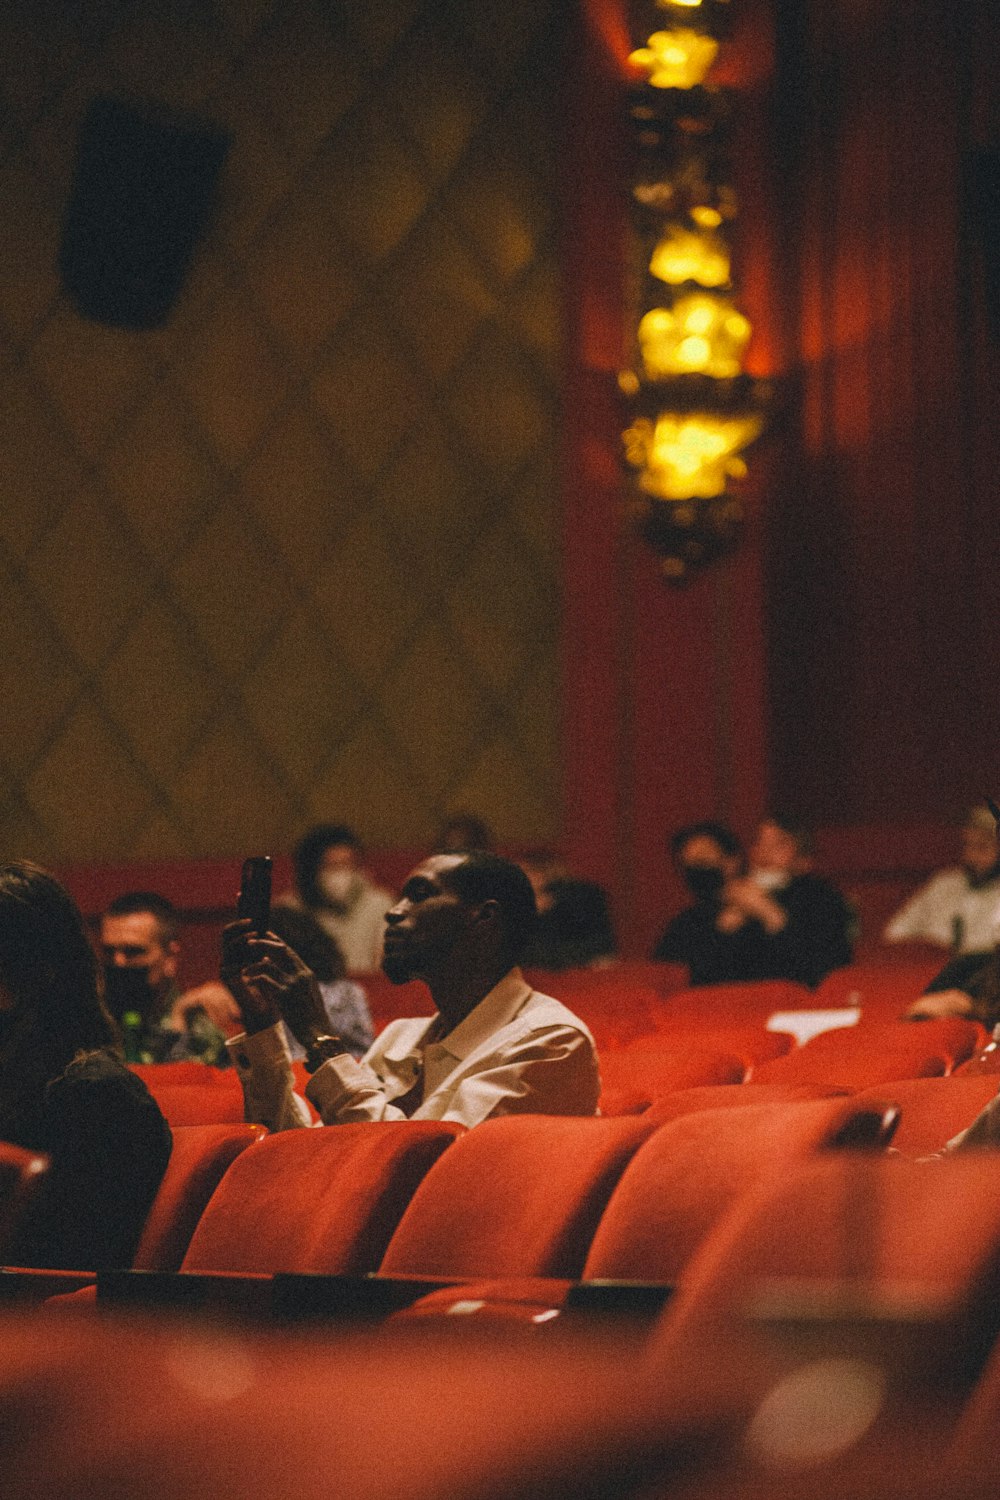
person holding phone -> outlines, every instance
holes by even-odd
[[[430,987],[437,1015],[390,1023],[359,1062],[350,1056],[344,1039],[330,1032],[316,978],[293,950],[271,932],[260,937],[248,919],[229,925],[223,935],[222,979],[237,999],[247,1031],[228,1044],[244,1089],[247,1118],[277,1130],[311,1124],[308,1107],[296,1094],[288,1050],[278,1023],[283,1018],[303,1049],[311,1078],[305,1093],[325,1124],[410,1118],[454,1120],[469,1126],[506,1113],[596,1114],[600,1086],[595,1046],[587,1027],[561,1003],[531,989],[517,966],[537,920],[532,885],[518,866],[489,852],[432,855],[412,871],[387,915],[382,969],[395,984],[420,978]]]

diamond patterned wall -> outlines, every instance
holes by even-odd
[[[552,837],[556,826],[558,576],[555,466],[559,333],[554,199],[558,0],[158,0],[7,0],[0,14],[0,578],[6,617],[0,668],[0,854],[55,861],[224,854],[286,843],[312,819],[347,817],[377,843],[422,843],[449,808],[479,808],[509,841]],[[98,93],[138,95],[209,117],[233,135],[217,213],[167,328],[127,334],[81,320],[60,289],[55,263],[80,119]]]

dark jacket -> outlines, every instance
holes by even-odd
[[[87,1270],[129,1267],[149,1210],[169,1160],[172,1144],[170,1129],[144,1083],[108,1051],[94,1051],[79,1055],[46,1087],[39,1102],[5,1130],[12,1143],[48,1154],[51,1167],[7,1256],[9,1264]]]

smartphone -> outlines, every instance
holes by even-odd
[[[267,930],[270,916],[272,873],[272,859],[268,856],[250,857],[244,861],[237,904],[237,916],[242,919],[250,918],[257,933],[262,934]]]

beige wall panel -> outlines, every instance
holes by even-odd
[[[250,847],[282,850],[314,818],[350,819],[375,844],[421,844],[448,810],[472,805],[510,842],[558,837],[558,595],[557,392],[560,352],[555,153],[561,7],[556,0],[298,0],[67,6],[59,0],[9,0],[0,10],[0,190],[5,226],[0,271],[0,570],[7,630],[0,666],[0,856],[60,861],[239,854]],[[57,257],[80,123],[92,98],[128,93],[202,115],[232,135],[215,214],[166,327],[127,333],[82,319],[58,284]]]

